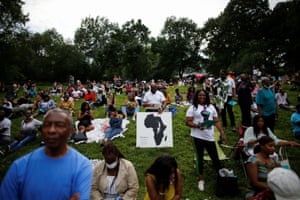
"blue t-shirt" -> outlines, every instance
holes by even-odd
[[[2,183],[0,190],[0,199],[6,199],[15,200],[19,199],[26,200],[67,200],[76,193],[80,193],[80,200],[85,200],[90,199],[90,193],[92,178],[92,167],[90,161],[85,157],[74,149],[69,147],[68,153],[60,158],[50,158],[45,153],[44,147],[42,147],[14,161],[7,173]]]
[[[296,124],[300,122],[300,113],[296,112],[292,114],[291,117],[291,122],[293,126],[293,131],[294,135],[296,133],[300,134],[300,126]]]
[[[256,96],[256,104],[257,104],[261,105],[262,111],[262,115],[265,116],[269,116],[276,113],[276,101],[274,93],[271,89],[267,89],[267,90],[260,88]]]

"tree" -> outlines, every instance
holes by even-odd
[[[154,53],[158,53],[160,57],[156,72],[157,76],[160,75],[160,78],[168,79],[177,74],[182,78],[185,69],[189,67],[199,71],[200,67],[200,62],[201,58],[200,53],[200,32],[196,25],[193,21],[186,18],[179,18],[177,21],[176,17],[169,17],[166,21],[162,33],[161,38],[159,38],[154,42],[152,50]]]
[[[148,76],[151,69],[151,64],[148,52],[149,48],[147,48],[149,44],[149,35],[150,33],[148,28],[144,25],[140,19],[135,22],[135,20],[131,20],[127,22],[122,26],[121,33],[119,38],[122,42],[124,50],[123,58],[121,67],[123,68],[122,73],[123,71],[123,76],[127,79],[133,80],[138,79],[144,78]]]
[[[0,55],[1,71],[0,80],[6,82],[11,82],[16,78],[20,78],[22,75],[20,71],[20,66],[17,65],[13,58],[16,54],[17,49],[20,43],[15,39],[24,36],[23,32],[27,32],[23,28],[25,24],[28,20],[28,16],[23,14],[22,10],[22,6],[24,2],[20,0],[0,0]]]
[[[266,36],[268,44],[268,61],[270,68],[269,72],[274,72],[275,68],[280,74],[291,73],[295,72],[299,69],[300,57],[298,56],[300,49],[300,37],[299,39],[300,31],[299,25],[300,23],[300,12],[299,14],[300,6],[300,1],[296,0],[288,1],[289,2],[280,3],[275,7],[266,24]]]
[[[108,19],[104,18],[100,18],[99,16],[95,18],[88,17],[82,20],[80,28],[77,29],[75,33],[75,37],[74,41],[76,46],[81,50],[86,57],[86,59],[89,64],[92,71],[94,75],[100,75],[96,78],[103,78],[107,69],[104,62],[103,54],[105,50],[106,46],[110,46],[110,42],[112,42],[112,35],[116,33],[119,29],[118,24],[111,23]]]
[[[247,64],[252,64],[248,58],[248,62],[240,62],[239,58],[246,58],[242,54],[247,52],[249,58],[254,56],[257,52],[250,51],[252,45],[265,41],[264,22],[270,14],[270,11],[268,5],[268,1],[264,0],[231,0],[224,10],[217,19],[211,19],[207,22],[202,30],[207,42],[207,50],[204,51],[209,58],[210,61],[209,66],[219,70],[222,68],[232,68],[246,69],[252,68]],[[257,44],[256,49],[265,57],[265,49],[260,49],[266,46],[264,44],[259,47]],[[236,66],[237,64],[241,64],[243,63],[248,65],[246,66]],[[260,66],[265,66],[265,61],[261,61]],[[209,34],[206,34],[207,30]]]
[[[19,30],[23,28],[25,24],[28,20],[28,15],[24,15],[22,11],[22,6],[25,3],[21,0],[0,0],[0,41],[3,42],[8,40],[9,39],[13,38],[13,35]]]

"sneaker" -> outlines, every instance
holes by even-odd
[[[200,180],[198,183],[198,187],[200,191],[204,191],[204,180]]]

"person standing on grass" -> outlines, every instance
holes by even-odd
[[[238,102],[241,112],[242,122],[242,126],[248,127],[251,126],[251,106],[253,103],[251,93],[252,89],[253,91],[253,86],[251,82],[250,81],[248,74],[242,73],[240,76],[241,81],[237,84],[237,90]]]
[[[0,189],[0,199],[16,199],[39,200],[43,199],[60,200],[86,200],[90,199],[90,194],[92,179],[92,166],[90,161],[84,156],[74,149],[68,146],[67,142],[73,131],[72,119],[66,111],[57,108],[47,112],[45,115],[41,130],[45,145],[20,158],[13,162],[2,182]]]
[[[267,127],[271,129],[274,133],[275,121],[277,117],[278,119],[278,106],[277,101],[275,97],[275,95],[273,91],[270,87],[271,83],[269,78],[267,77],[263,77],[262,80],[262,88],[259,89],[257,94],[256,97],[256,102],[258,109],[258,113],[264,117],[264,121]]]
[[[208,93],[204,90],[198,90],[195,94],[193,99],[193,103],[188,109],[186,113],[186,125],[191,128],[191,136],[196,156],[196,167],[199,174],[199,178],[198,187],[200,191],[204,191],[204,176],[203,172],[204,164],[204,149],[206,149],[212,161],[217,173],[222,167],[221,163],[219,159],[217,150],[215,142],[215,135],[214,126],[218,129],[223,143],[226,143],[226,137],[220,122],[219,121],[217,112],[214,106],[210,102],[210,98]]]
[[[230,75],[229,73],[228,76],[225,70],[221,70],[220,73],[220,78],[215,81],[214,87],[216,90],[216,105],[219,110],[221,114],[222,121],[222,125],[225,129],[227,126],[227,118],[226,116],[228,111],[232,131],[236,131],[235,117],[234,116],[233,109],[233,105],[229,103],[233,100],[236,100],[236,87],[234,79]]]
[[[146,193],[144,200],[154,200],[152,199],[161,200],[180,200],[182,195],[182,177],[181,172],[178,167],[177,163],[174,157],[166,155],[165,156],[161,156],[157,158],[151,166],[145,171]]]

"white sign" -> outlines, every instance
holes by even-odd
[[[173,139],[172,116],[171,112],[164,112],[160,114],[156,112],[138,112],[137,115],[137,119],[136,128],[137,132],[136,137],[136,146],[139,147],[147,148],[162,147],[173,147]]]

